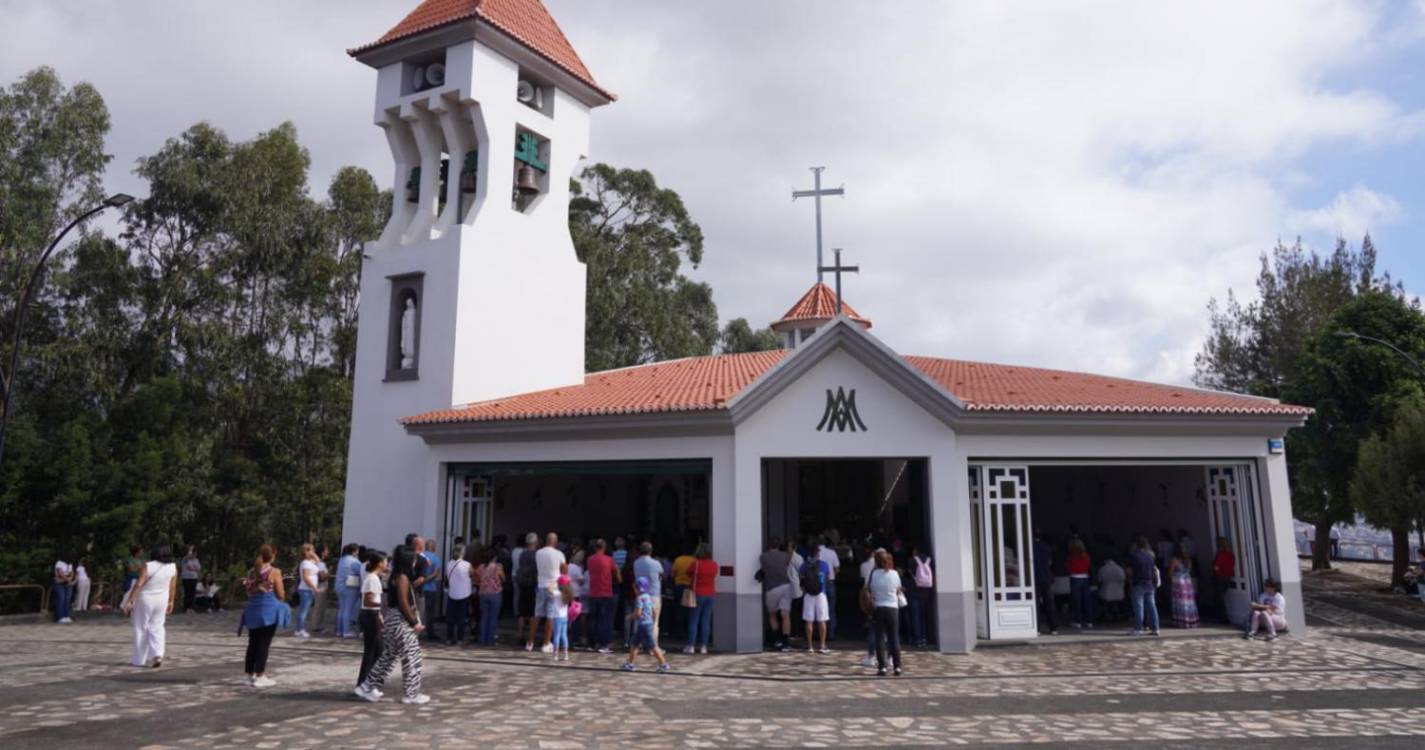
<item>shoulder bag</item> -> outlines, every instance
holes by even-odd
[[[697,604],[696,589],[698,578],[698,573],[699,563],[695,563],[694,567],[693,584],[683,590],[681,598],[681,606],[685,608],[696,608]]]
[[[860,593],[860,607],[863,613],[870,616],[874,611],[874,605],[873,596],[870,587],[871,581],[877,569],[873,568],[870,573],[865,584]]]

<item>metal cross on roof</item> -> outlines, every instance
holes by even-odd
[[[824,272],[835,273],[835,290],[838,315],[842,314],[843,310],[841,287],[841,276],[842,272],[859,273],[859,266],[842,266],[841,261],[841,248],[833,249],[834,257],[834,266],[824,266],[818,265],[818,275]]]
[[[816,230],[816,242],[818,274],[817,279],[819,284],[822,280],[822,266],[823,262],[822,245],[821,201],[822,196],[844,195],[844,187],[822,189],[821,184],[821,174],[825,166],[810,167],[814,177],[814,187],[810,190],[794,190],[792,194],[793,200],[804,197],[813,197],[815,204]]]

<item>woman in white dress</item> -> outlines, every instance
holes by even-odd
[[[91,587],[91,580],[87,572],[85,559],[80,559],[76,565],[75,572],[76,577],[75,584],[75,593],[72,605],[73,611],[84,611],[88,609]]]
[[[147,666],[150,659],[154,668],[160,667],[165,651],[165,626],[166,616],[172,613],[178,586],[177,568],[174,563],[171,547],[165,544],[155,547],[153,558],[142,566],[132,592],[124,606],[124,612],[132,617],[134,632],[134,643],[132,665],[140,667]]]

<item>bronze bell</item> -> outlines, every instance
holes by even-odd
[[[516,185],[516,190],[523,195],[532,195],[540,192],[540,188],[538,184],[538,176],[535,169],[526,164],[520,167],[517,174]]]

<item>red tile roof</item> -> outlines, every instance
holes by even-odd
[[[575,77],[611,100],[617,98],[597,83],[553,18],[540,0],[425,0],[375,42],[348,50],[349,54],[356,56],[392,42],[421,34],[461,21],[478,18],[493,26]]]
[[[583,384],[535,392],[416,415],[403,420],[407,424],[431,424],[670,412],[712,411],[726,409],[726,403],[787,354],[782,350],[698,357],[588,374]],[[1258,398],[1063,371],[912,356],[904,359],[965,403],[967,410],[1007,412],[1080,412],[1087,413],[1264,415],[1307,416],[1312,410]]]
[[[835,292],[825,284],[817,282],[778,320],[770,325],[775,330],[783,330],[794,327],[799,323],[820,322],[829,321],[837,315],[837,305]],[[843,312],[847,317],[869,329],[872,324],[870,320],[860,315],[843,299]]]
[[[1268,399],[1089,374],[1047,369],[906,355],[906,360],[963,402],[968,410],[1011,412],[1068,412],[1162,414],[1309,415],[1309,408],[1279,403]]]

